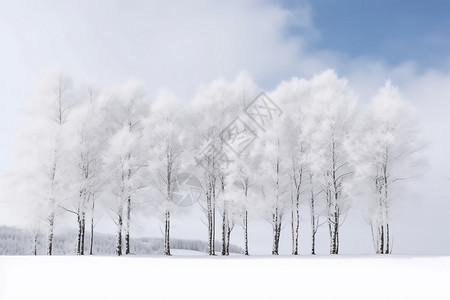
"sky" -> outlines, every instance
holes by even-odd
[[[135,1],[114,0],[110,1],[0,0],[0,170],[0,174],[13,165],[15,140],[19,129],[26,117],[24,108],[34,89],[45,74],[55,69],[61,69],[70,74],[78,84],[118,85],[132,78],[143,81],[151,98],[161,88],[170,89],[183,99],[191,99],[197,88],[219,78],[233,79],[242,71],[246,71],[263,90],[272,90],[281,82],[295,76],[308,78],[330,68],[335,69],[339,76],[347,78],[351,87],[357,92],[361,103],[368,102],[387,79],[391,79],[421,114],[421,134],[427,146],[424,152],[428,164],[423,176],[410,186],[414,196],[394,211],[394,226],[398,232],[395,239],[401,253],[450,254],[450,236],[446,231],[450,226],[450,190],[447,170],[450,165],[450,122],[448,116],[450,109],[450,3],[436,0],[422,1],[377,0],[373,1],[344,0],[284,1],[263,0],[229,1]],[[342,247],[348,251],[372,251],[368,227],[355,213],[342,228],[343,232],[357,237],[347,243],[343,237]],[[264,235],[256,231],[254,243],[263,253],[270,244]],[[253,227],[270,229],[269,224],[257,224]],[[175,223],[175,236],[182,234]],[[307,235],[307,224],[303,224],[303,235]],[[285,250],[289,247],[286,233]],[[138,230],[147,233],[143,227]]]
[[[450,21],[448,14],[450,2],[442,0],[420,1],[381,0],[371,1],[345,0],[347,1],[317,0],[318,1],[303,2],[304,6],[308,7],[315,26],[319,32],[320,38],[313,44],[311,49],[327,49],[344,53],[350,57],[359,57],[364,56],[384,61],[389,64],[399,64],[405,61],[414,60],[423,67],[439,68],[442,62],[442,58],[448,55],[450,48]],[[299,6],[302,1],[290,1],[284,0],[282,5],[289,9],[294,9]],[[295,27],[288,30],[292,35],[299,34]]]

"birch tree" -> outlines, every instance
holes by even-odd
[[[254,151],[249,150],[234,161],[233,168],[230,179],[234,184],[230,188],[229,197],[236,200],[238,203],[234,204],[235,210],[234,214],[236,218],[235,222],[242,225],[244,233],[244,255],[249,255],[248,227],[249,219],[249,214],[253,204],[253,191],[257,185],[257,169],[255,168],[254,157],[251,156]]]
[[[368,187],[372,191],[369,198],[371,210],[370,222],[375,247],[377,254],[390,254],[392,250],[392,237],[390,223],[390,213],[392,202],[404,197],[401,187],[402,182],[413,177],[414,173],[413,167],[417,165],[420,144],[416,136],[416,122],[411,108],[407,102],[403,100],[399,90],[388,81],[373,99],[370,106],[366,130],[360,132],[361,140],[358,148],[352,148],[357,160],[355,166],[358,171],[358,176],[370,183]]]
[[[162,210],[164,227],[164,255],[171,255],[170,250],[170,224],[171,216],[174,212],[176,207],[174,203],[174,194],[178,185],[180,170],[182,166],[184,146],[183,123],[180,111],[181,104],[170,93],[162,92],[157,101],[152,104],[151,113],[145,123],[145,127],[144,136],[147,141],[148,157],[148,170],[151,175],[151,184],[159,191],[159,206]]]
[[[312,82],[294,77],[290,81],[282,82],[273,93],[273,97],[280,101],[287,112],[283,122],[286,145],[286,154],[289,161],[290,195],[290,207],[292,246],[292,255],[298,255],[300,216],[300,207],[301,197],[309,200],[312,236],[312,252],[315,252],[315,236],[318,226],[316,215],[316,192],[314,191],[313,172],[311,162],[311,146],[313,134],[318,130],[318,125],[312,109],[312,101],[311,96],[313,92]]]
[[[226,255],[227,243],[231,229],[228,214],[228,209],[230,205],[226,197],[222,197],[231,183],[228,179],[229,173],[229,169],[233,159],[233,148],[226,144],[228,138],[223,136],[229,133],[228,129],[232,127],[234,121],[243,110],[241,101],[243,96],[247,93],[251,94],[254,88],[254,84],[248,76],[244,74],[240,74],[234,82],[228,82],[224,80],[219,80],[214,82],[209,86],[199,91],[196,96],[193,102],[193,106],[197,121],[197,130],[200,138],[197,138],[197,154],[195,156],[198,168],[201,170],[202,186],[206,200],[203,206],[207,216],[209,255],[215,255],[215,233],[217,204],[220,200],[220,206],[222,217],[222,253]]]
[[[116,252],[117,255],[122,255],[122,232],[124,232],[125,248],[125,254],[130,254],[130,229],[132,205],[132,197],[137,191],[143,187],[142,178],[139,177],[139,173],[144,165],[141,150],[142,125],[141,122],[147,112],[144,103],[144,94],[142,89],[139,84],[132,82],[127,84],[113,94],[112,98],[108,104],[109,116],[111,123],[110,130],[117,130],[110,139],[105,160],[108,162],[108,170],[112,177],[110,187],[117,200],[114,206],[115,221],[117,225]]]
[[[296,123],[288,122],[288,126],[291,127],[292,131],[288,133],[290,142],[289,149],[291,164],[289,172],[290,182],[291,213],[291,222],[292,244],[292,255],[298,255],[299,234],[300,216],[299,211],[300,201],[300,197],[304,183],[306,170],[305,163],[305,155],[306,149],[305,140],[303,140],[303,135],[301,123],[302,116],[300,114]]]
[[[42,209],[43,216],[41,216],[45,221],[47,225],[47,236],[46,251],[47,255],[52,255],[53,251],[53,243],[55,223],[55,218],[58,212],[58,208],[61,202],[65,199],[64,190],[67,186],[67,163],[65,154],[66,150],[64,140],[67,136],[65,131],[67,126],[68,117],[72,98],[71,91],[72,84],[70,78],[59,72],[50,75],[43,80],[30,104],[30,108],[31,118],[24,142],[29,144],[28,148],[24,148],[30,159],[27,166],[24,168],[26,177],[32,179],[30,191],[35,195],[31,198],[39,202]]]
[[[312,88],[311,97],[311,116],[317,121],[318,127],[314,136],[312,150],[317,154],[315,160],[316,168],[320,170],[322,179],[322,187],[327,205],[327,215],[330,239],[330,254],[338,254],[339,250],[339,228],[344,220],[344,216],[348,208],[347,182],[352,172],[349,163],[349,158],[344,146],[352,125],[351,121],[355,109],[356,99],[354,93],[348,88],[346,79],[339,79],[333,71],[327,71],[318,76],[314,77],[311,81]]]
[[[305,117],[302,110],[303,102],[299,99],[302,95],[295,94],[293,95],[285,95],[280,97],[284,103],[284,107],[288,107],[289,112],[288,116],[284,118],[284,127],[287,145],[287,154],[290,161],[289,171],[288,172],[290,180],[290,202],[291,225],[292,247],[292,255],[298,255],[299,251],[299,241],[300,213],[300,198],[304,184],[306,171],[306,152],[308,147],[303,123]],[[283,89],[289,88],[289,86],[283,85],[278,88],[278,93],[283,92]],[[290,85],[295,85],[297,81],[292,81]]]
[[[273,239],[272,248],[272,255],[279,255],[279,245],[281,232],[286,214],[289,210],[290,206],[289,183],[289,159],[287,159],[286,142],[283,138],[283,132],[282,121],[272,123],[270,127],[267,127],[265,132],[259,136],[255,148],[259,156],[259,173],[263,174],[260,178],[261,193],[265,203],[265,209],[267,213],[266,219],[271,223]]]
[[[77,243],[77,247],[76,251],[77,255],[84,255],[85,247],[86,217],[89,210],[91,214],[91,227],[90,254],[92,254],[93,238],[93,230],[94,222],[93,217],[95,205],[95,196],[103,184],[102,171],[102,156],[106,142],[105,136],[106,132],[103,123],[102,111],[103,107],[99,106],[92,90],[88,90],[87,97],[84,102],[73,114],[74,121],[72,125],[74,128],[74,147],[72,155],[76,157],[75,174],[75,192],[77,196],[75,203],[75,211],[70,211],[76,214],[78,226]]]

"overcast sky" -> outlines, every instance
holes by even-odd
[[[15,136],[24,118],[22,109],[30,94],[43,75],[56,68],[65,70],[80,84],[115,85],[134,78],[144,81],[151,96],[161,88],[169,88],[185,99],[190,99],[197,88],[221,77],[232,79],[241,71],[247,71],[264,90],[271,90],[280,82],[293,76],[308,77],[329,68],[335,69],[340,76],[347,77],[363,103],[369,101],[386,79],[391,79],[420,113],[422,134],[428,146],[424,153],[429,162],[423,176],[412,185],[413,197],[408,196],[394,212],[394,249],[406,253],[450,253],[450,181],[446,179],[450,165],[450,19],[448,13],[450,6],[447,1],[401,1],[395,0],[363,1],[357,0],[265,1],[162,1],[109,0],[99,1],[31,1],[0,0],[0,172],[6,170],[13,160]],[[341,244],[344,250],[372,251],[370,231],[356,214],[342,227]],[[267,234],[253,239],[263,253],[270,248],[270,228],[268,224],[254,225],[268,227]],[[283,249],[290,251],[287,233]],[[184,237],[175,225],[174,236]],[[307,224],[303,224],[304,235],[308,235]],[[326,245],[326,231],[322,235]]]

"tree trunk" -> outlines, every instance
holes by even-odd
[[[291,217],[292,241],[292,254],[294,255],[298,255],[298,249],[299,229],[299,195],[296,195],[296,197],[293,202],[294,202],[293,205],[294,209],[291,213]]]
[[[116,243],[116,254],[117,256],[121,256],[122,254],[122,232],[123,222],[123,218],[122,213],[123,215],[123,209],[122,204],[120,204],[118,212],[117,232]]]
[[[273,220],[272,218],[273,225],[272,223],[273,229],[273,240],[272,255],[276,255],[278,254],[277,252],[276,237],[277,227],[277,223],[275,215],[275,213],[273,213]]]
[[[209,255],[215,255],[215,196],[216,198],[215,191],[215,184],[213,180],[210,180],[208,190],[206,195],[207,207],[208,229],[208,241]]]
[[[89,254],[92,255],[93,255],[93,251],[94,235],[94,216],[95,200],[93,196],[92,201],[91,219],[90,226],[90,247]]]
[[[273,215],[273,244],[272,255],[278,255],[279,244],[280,228],[280,222],[279,218],[278,207],[276,207],[274,212]]]
[[[275,230],[274,245],[272,253],[274,255],[279,255],[279,245],[281,229],[281,225],[279,222],[276,226]]]
[[[229,255],[230,243],[230,238],[232,229],[231,226],[230,227],[228,223],[227,236],[227,240],[226,253],[227,257]]]
[[[208,241],[209,255],[214,255],[213,234],[212,215],[212,209],[210,206],[208,209]],[[211,205],[210,203],[209,206]]]
[[[90,226],[91,224],[90,233],[90,244],[89,255],[93,255],[93,251],[94,237],[94,219],[92,215],[91,219],[91,223]]]
[[[387,222],[386,227],[386,241],[385,254],[390,254],[390,238],[389,225]]]
[[[81,222],[80,209],[78,209],[77,216],[78,231],[77,236],[77,244],[76,255],[81,255],[81,238],[82,226]]]
[[[245,210],[244,215],[244,221],[243,219],[244,227],[244,255],[249,255],[248,246],[248,212],[249,211]]]
[[[277,233],[277,256],[278,254],[279,246],[281,231],[281,216],[280,219],[278,226]]]
[[[339,210],[337,200],[338,202],[338,197],[336,193],[333,193],[329,190],[327,195],[329,203],[328,205],[329,209],[328,210],[328,220],[330,235],[330,254],[338,254],[339,242],[339,237],[338,233],[339,227]]]
[[[380,243],[379,246],[379,252],[380,254],[384,254],[384,227],[382,223],[380,226],[379,233],[380,238],[379,236]]]
[[[227,237],[228,229],[228,225],[227,211],[226,202],[224,205],[224,209],[222,217],[222,255],[227,255],[227,250],[226,252],[227,246],[227,242],[228,238]]]
[[[312,240],[311,247],[311,254],[314,255],[316,254],[315,251],[316,236],[318,224],[318,221],[316,217],[315,210],[315,199],[313,181],[313,176],[311,173],[309,177],[310,179],[311,188],[310,191],[310,209],[311,229],[311,242]]]
[[[211,215],[212,221],[211,220],[212,224],[212,255],[215,255],[215,224],[216,212],[215,197],[216,197],[215,193],[215,189],[213,189],[212,206],[212,217]]]
[[[315,213],[315,208],[314,197],[312,196],[310,204],[311,220],[311,242],[312,240],[311,247],[311,254],[314,255],[316,254],[315,251],[316,236],[317,228],[317,223]]]
[[[85,235],[85,212],[81,211],[81,209],[79,209],[77,215],[78,226],[77,245],[77,255],[84,255]]]
[[[52,198],[51,203],[52,205],[50,215],[49,213],[48,222],[49,222],[48,227],[47,249],[47,255],[52,255],[53,246],[54,228],[54,223],[55,215],[54,204],[55,200],[53,199]]]
[[[125,234],[125,253],[126,255],[130,254],[130,225],[131,219],[130,221],[131,215],[131,197],[128,197],[127,202],[126,211],[126,215]]]
[[[165,215],[165,226],[164,245],[164,255],[171,255],[170,250],[170,214],[169,210],[166,210]]]
[[[294,204],[293,197],[292,199],[292,204],[291,202],[292,207],[291,212],[291,232],[292,238],[291,236],[292,250],[292,255],[296,255],[295,252],[296,252],[295,237],[295,227],[294,222],[295,224],[294,215],[294,207],[293,209]]]
[[[35,233],[33,239],[33,255],[35,255],[36,257],[37,253],[37,245],[38,237],[38,233]]]
[[[334,254],[334,232],[333,221],[332,214],[333,216],[332,208],[333,206],[331,197],[330,192],[332,191],[328,190],[327,192],[328,210],[328,225],[330,241],[330,254]]]
[[[330,254],[338,254],[339,250],[339,234],[340,216],[341,210],[340,206],[341,202],[341,194],[340,190],[341,182],[339,182],[339,177],[337,174],[339,167],[337,167],[337,160],[336,143],[334,135],[332,135],[331,148],[331,169],[327,172],[327,176],[329,176],[329,180],[327,188],[328,212],[328,219],[331,239],[330,244]]]
[[[338,254],[339,250],[339,215],[337,211],[335,211],[334,216],[334,250],[333,254]]]
[[[315,250],[315,245],[316,233],[314,230],[312,233],[312,242],[311,251],[311,255],[316,255]]]
[[[332,220],[330,223],[330,231],[331,241],[330,250],[330,254],[338,254],[337,243],[337,233],[338,235],[337,227],[335,223],[335,221],[336,217],[334,216],[333,215]]]
[[[85,241],[86,223],[86,214],[83,210],[82,215],[81,222],[82,226],[81,237],[81,243],[80,254],[83,255],[84,255],[85,247]]]
[[[227,240],[226,236],[227,232],[226,220],[225,211],[222,217],[222,250],[221,254],[224,255],[226,255],[226,240]]]
[[[389,254],[390,252],[390,236],[389,229],[388,208],[388,176],[389,178],[388,169],[388,160],[389,150],[386,146],[385,153],[385,161],[383,169],[383,174],[384,196],[383,203],[384,213],[383,217],[385,228],[385,233],[386,231],[385,238],[386,238],[385,245],[385,250],[384,254]]]
[[[211,203],[212,190],[210,187],[209,189],[206,196],[207,204],[207,209],[208,229],[208,245],[209,255],[213,255],[213,251],[212,228],[212,201]]]

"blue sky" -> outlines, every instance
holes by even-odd
[[[292,0],[282,0],[283,6],[291,10],[300,7],[309,7],[313,25],[319,32],[319,38],[309,45],[309,50],[324,49],[342,52],[351,57],[370,57],[376,59],[380,59],[389,64],[398,64],[412,60],[418,63],[420,67],[428,67],[441,68],[443,57],[448,57],[450,50],[450,1],[440,0],[419,1],[381,0],[368,1],[354,0],[346,0],[342,1],[330,0],[298,1]],[[293,35],[299,34],[299,28],[289,27],[289,33]]]

